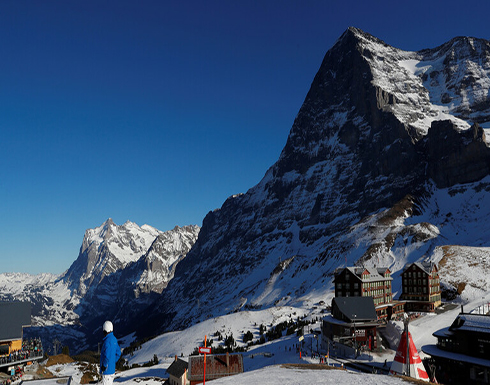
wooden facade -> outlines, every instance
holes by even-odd
[[[168,381],[169,385],[187,385],[187,374],[188,364],[186,361],[182,360],[175,356],[174,362],[167,368],[167,372],[169,376]]]
[[[400,299],[406,301],[405,307],[406,311],[412,311],[433,312],[437,307],[441,305],[441,295],[440,280],[437,265],[433,263],[417,262],[407,266],[401,275],[402,279],[402,294]]]
[[[335,272],[334,284],[336,297],[372,297],[374,302],[375,306],[392,303],[392,288],[391,283],[392,279],[390,270],[387,268],[370,268],[346,267]]]
[[[206,354],[206,382],[212,380],[237,374],[243,373],[244,369],[243,362],[243,356],[240,354],[231,354],[228,353],[224,354]],[[188,379],[190,381],[190,385],[195,385],[203,383],[204,367],[204,358],[203,354],[198,356],[189,356]]]

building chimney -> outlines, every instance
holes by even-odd
[[[175,363],[178,359],[177,355],[175,355],[175,361],[174,359]]]

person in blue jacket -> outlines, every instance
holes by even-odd
[[[113,326],[110,321],[106,321],[103,325],[103,329],[104,335],[103,342],[100,359],[100,372],[102,375],[102,384],[106,385],[110,385],[113,383],[115,371],[116,363],[121,355],[121,350],[115,337],[113,333]]]

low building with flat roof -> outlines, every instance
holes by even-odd
[[[432,334],[438,339],[436,345],[428,345],[422,346],[422,351],[426,354],[430,355],[435,372],[435,376],[439,382],[446,383],[449,379],[455,383],[477,384],[490,383],[490,316],[481,314],[469,314],[461,312],[454,321],[451,326],[438,330]]]
[[[31,326],[31,304],[27,302],[20,302],[0,302],[0,369],[10,371],[29,362],[42,359],[44,354],[42,347],[41,341],[37,339],[26,341],[23,338],[23,328]]]
[[[22,349],[23,331],[23,327],[31,327],[31,304],[27,302],[0,302],[0,355],[4,354],[8,354]]]

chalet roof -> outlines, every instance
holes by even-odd
[[[31,304],[27,302],[0,302],[0,341],[9,341],[22,339],[23,333],[22,334],[23,327],[31,326]]]
[[[364,282],[372,282],[392,280],[392,277],[384,277],[383,275],[387,270],[389,271],[388,267],[371,268],[373,267],[344,267],[346,268],[338,269],[335,273],[336,276],[345,270],[347,270],[361,281]],[[366,270],[369,274],[367,278],[362,276],[362,275]]]
[[[448,330],[454,331],[455,330],[460,330],[473,331],[485,333],[490,333],[490,316],[485,315],[469,314],[460,314],[458,316]]]
[[[178,357],[167,369],[167,373],[173,376],[174,377],[179,378],[183,376],[188,367],[188,363],[186,361],[182,360]]]
[[[427,274],[430,275],[432,271],[433,268],[436,264],[432,262],[422,261],[424,262],[416,262],[405,266],[404,270],[402,271],[404,272],[406,271],[414,265],[421,269],[422,270]]]
[[[374,301],[372,297],[335,297],[332,301],[332,307],[337,307],[340,312],[348,319],[352,322],[352,321],[361,322],[369,322],[375,320],[377,320],[377,316],[374,304]]]
[[[471,364],[489,368],[490,366],[490,360],[478,357],[468,355],[458,352],[454,352],[443,350],[439,348],[435,345],[425,345],[420,348],[423,352],[433,357],[439,357],[447,359],[458,362],[463,362]]]

